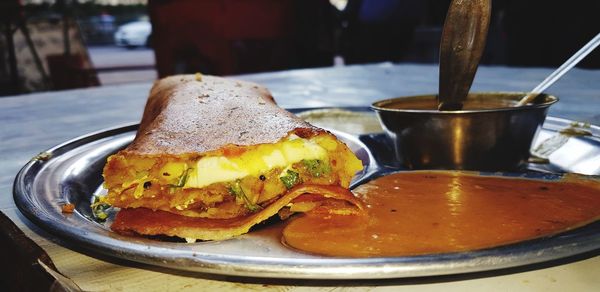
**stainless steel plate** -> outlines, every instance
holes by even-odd
[[[15,179],[14,198],[20,210],[31,220],[54,235],[79,245],[91,251],[128,260],[176,269],[229,275],[280,278],[333,279],[375,279],[453,274],[507,268],[558,259],[600,249],[600,221],[574,230],[554,236],[488,249],[469,252],[402,257],[360,258],[334,258],[309,255],[288,249],[281,245],[279,236],[266,227],[231,240],[190,244],[121,236],[110,231],[107,226],[97,223],[90,219],[89,201],[92,195],[101,190],[102,179],[101,174],[106,157],[124,147],[133,139],[137,124],[86,135],[50,149],[24,166]],[[598,127],[592,127],[595,137],[574,137],[551,156],[551,163],[545,170],[560,170],[590,174],[600,174],[600,132]],[[366,171],[359,175],[358,179],[386,171],[386,167],[380,167],[364,144],[355,136],[333,131],[356,152],[366,166]],[[537,140],[544,139],[570,124],[570,121],[549,118]],[[77,209],[71,214],[63,214],[60,206],[67,202],[74,203]],[[539,179],[556,179],[555,175],[534,175]],[[373,136],[365,136],[369,142]]]

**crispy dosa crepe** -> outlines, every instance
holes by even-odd
[[[111,228],[117,232],[150,235],[162,234],[190,239],[213,240],[224,239],[245,233],[254,225],[276,214],[314,210],[346,214],[358,212],[360,204],[347,189],[354,174],[362,168],[362,164],[350,150],[330,133],[307,123],[277,106],[268,90],[256,84],[197,74],[170,77],[157,81],[151,91],[138,132],[133,142],[125,149],[110,157],[104,169],[105,186],[109,192],[99,202],[121,208]]]

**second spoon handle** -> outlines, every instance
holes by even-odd
[[[527,104],[531,102],[541,93],[563,76],[567,72],[577,64],[591,52],[600,44],[600,32],[595,37],[584,46],[563,64],[551,74],[528,94],[520,100],[516,106],[522,106]]]

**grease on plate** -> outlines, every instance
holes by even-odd
[[[345,110],[343,109],[331,108],[329,109],[319,109],[306,111],[298,113],[297,116],[316,126],[324,128],[337,130],[357,135],[362,134],[382,132],[383,130],[374,113],[370,112],[362,112]]]

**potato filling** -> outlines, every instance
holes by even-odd
[[[126,208],[146,207],[155,210],[162,210],[187,216],[213,218],[232,218],[258,211],[298,184],[303,183],[322,185],[339,185],[347,188],[355,173],[362,169],[362,164],[344,144],[337,142],[333,136],[326,134],[306,139],[291,135],[276,144],[264,144],[200,157],[188,156],[148,157],[116,155],[111,157],[109,165],[105,171],[110,174],[104,186],[110,190],[106,197],[101,198],[101,202],[117,207]]]

